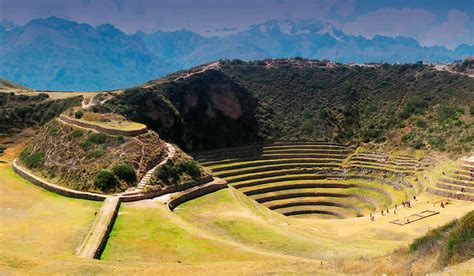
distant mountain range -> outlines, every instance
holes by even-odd
[[[233,59],[252,60],[268,58],[301,57],[313,59],[327,59],[345,63],[355,62],[359,63],[372,62],[407,63],[422,60],[426,62],[450,62],[474,54],[474,45],[461,45],[452,51],[442,46],[422,47],[414,38],[378,36],[368,39],[361,36],[348,35],[326,22],[303,20],[271,20],[262,24],[252,25],[247,29],[239,32],[233,31],[226,35],[207,37],[185,30],[164,32],[160,31],[150,34],[139,32],[129,35],[109,24],[94,27],[55,17],[44,19],[35,19],[22,26],[15,25],[10,22],[0,23],[0,77],[37,89],[66,90],[103,90],[130,87],[175,71],[220,59]]]

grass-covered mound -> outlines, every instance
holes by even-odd
[[[53,120],[41,128],[38,134],[28,146],[20,153],[19,158],[22,165],[34,171],[34,173],[42,176],[52,182],[66,187],[84,191],[108,192],[106,193],[122,191],[136,184],[146,172],[160,162],[167,153],[160,138],[156,133],[151,131],[135,137],[113,136],[90,131],[63,123],[57,120]]]
[[[474,257],[474,210],[459,219],[457,219],[447,224],[429,231],[427,234],[417,239],[410,245],[409,250],[410,254],[416,255],[417,258],[436,258],[439,268],[449,265],[453,265],[470,259]]]
[[[64,113],[65,115],[78,121],[89,125],[96,126],[106,129],[118,130],[129,131],[141,130],[146,128],[146,126],[142,124],[130,121],[129,121],[119,114],[114,113],[110,113],[102,114],[88,111],[78,107],[76,107],[71,109]]]
[[[164,165],[160,166],[152,177],[150,182],[150,186],[170,187],[174,187],[179,189],[179,186],[188,185],[193,185],[193,182],[198,182],[208,180],[211,176],[210,171],[201,166],[198,162],[178,148],[176,148],[176,152],[174,156],[167,161]]]
[[[430,230],[424,235],[416,239],[408,246],[397,250],[389,255],[368,259],[364,258],[357,261],[349,261],[344,263],[344,265],[338,264],[338,268],[347,273],[382,274],[394,274],[419,275],[442,270],[445,266],[452,266],[469,260],[474,257],[474,211],[470,211],[462,217]],[[449,206],[446,211],[450,208]]]
[[[181,77],[192,71],[178,73],[113,96],[102,105],[103,112],[116,111],[135,121],[142,122],[187,150],[197,150],[226,147],[266,140],[325,140],[347,142],[372,142],[380,145],[453,152],[468,152],[474,144],[473,124],[474,88],[474,79],[459,74],[437,71],[431,66],[419,64],[358,66],[340,65],[332,67],[323,67],[314,62],[297,59],[283,59],[248,62],[235,61],[221,61],[217,68]]]

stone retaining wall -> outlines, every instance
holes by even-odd
[[[282,177],[281,181],[288,181],[309,180],[319,180],[328,178],[333,177],[335,178],[339,176],[337,175],[322,174],[306,175],[297,175],[297,174],[292,176],[285,174],[279,175],[285,177]],[[232,186],[237,189],[247,187],[255,186],[259,185],[272,183],[276,181],[280,181],[280,179],[261,179],[257,178],[253,181],[248,183],[236,184]],[[327,172],[331,174],[331,171]]]
[[[270,187],[258,188],[256,189],[243,192],[247,196],[260,194],[279,191],[288,190],[300,189],[323,188],[338,188],[342,189],[353,188],[360,188],[361,186],[360,185],[352,184],[346,184],[326,183],[306,183],[302,184],[293,184],[279,185]]]
[[[227,188],[227,182],[223,181],[219,179],[214,179],[214,181],[210,183],[203,186],[197,187],[194,188],[189,191],[185,191],[172,199],[172,200],[168,202],[168,206],[171,211],[172,211],[178,206],[183,203],[188,201],[202,196],[216,191],[222,189]]]
[[[313,160],[297,159],[280,159],[275,160],[270,160],[256,163],[248,164],[240,164],[232,165],[232,163],[225,167],[211,168],[213,172],[218,172],[228,170],[233,170],[246,168],[254,166],[263,166],[276,165],[274,166],[281,165],[295,165],[299,163],[309,163],[314,164],[314,166],[335,167],[339,167],[340,160],[317,159]]]
[[[307,214],[322,214],[331,215],[342,219],[346,218],[343,215],[336,212],[321,210],[299,210],[295,211],[291,211],[282,213],[283,215],[288,216],[298,215]]]
[[[461,200],[474,201],[474,196],[453,192],[449,192],[441,190],[430,188],[432,187],[427,187],[427,192],[443,197],[451,198]]]
[[[136,130],[129,130],[111,129],[88,123],[71,118],[62,114],[58,117],[65,122],[71,124],[81,127],[86,128],[93,129],[101,133],[112,135],[134,136],[135,136],[146,133],[148,131],[146,127]]]
[[[101,194],[86,192],[78,191],[70,189],[57,185],[48,182],[34,175],[23,168],[17,164],[16,158],[12,163],[13,171],[26,180],[34,184],[51,192],[59,194],[65,196],[73,198],[90,200],[99,201],[104,201],[106,198],[106,196]]]
[[[150,192],[126,196],[128,195],[122,195],[121,197],[121,201],[124,202],[129,202],[141,200],[146,199],[150,199],[166,194],[182,191],[190,188],[196,186],[212,181],[212,176],[207,176],[209,177],[204,177],[194,181],[190,181],[181,185],[176,188],[173,186],[163,189],[164,190],[154,191]]]
[[[219,173],[220,172],[215,172],[215,174],[222,178],[235,176],[247,174],[251,174],[263,172],[269,172],[279,170],[285,170],[303,168],[336,168],[340,166],[336,164],[335,164],[315,163],[313,164],[285,164],[277,165],[270,167],[253,167],[253,169],[250,165],[249,169],[239,171]]]

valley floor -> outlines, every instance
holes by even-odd
[[[388,254],[399,247],[407,245],[415,238],[423,235],[426,231],[463,215],[474,208],[473,203],[453,200],[446,208],[441,208],[438,202],[440,198],[426,193],[419,196],[410,208],[400,208],[397,215],[392,213],[385,216],[376,213],[375,223],[364,217],[341,220],[334,219],[322,220],[284,217],[257,204],[232,188],[221,190],[181,205],[173,213],[167,209],[160,198],[132,203],[123,203],[109,241],[100,261],[81,259],[74,255],[74,250],[84,237],[101,203],[66,198],[45,191],[21,179],[11,170],[11,162],[21,145],[7,150],[0,160],[0,273],[48,274],[53,273],[106,274],[118,273],[207,274],[212,273],[237,274],[276,273],[339,274],[341,262],[360,258]],[[394,219],[404,217],[425,210],[439,210],[440,214],[403,226],[388,223]],[[449,268],[444,273],[472,273],[472,261]]]

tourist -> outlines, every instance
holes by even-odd
[[[381,210],[381,215],[384,216],[384,212],[385,211]]]

